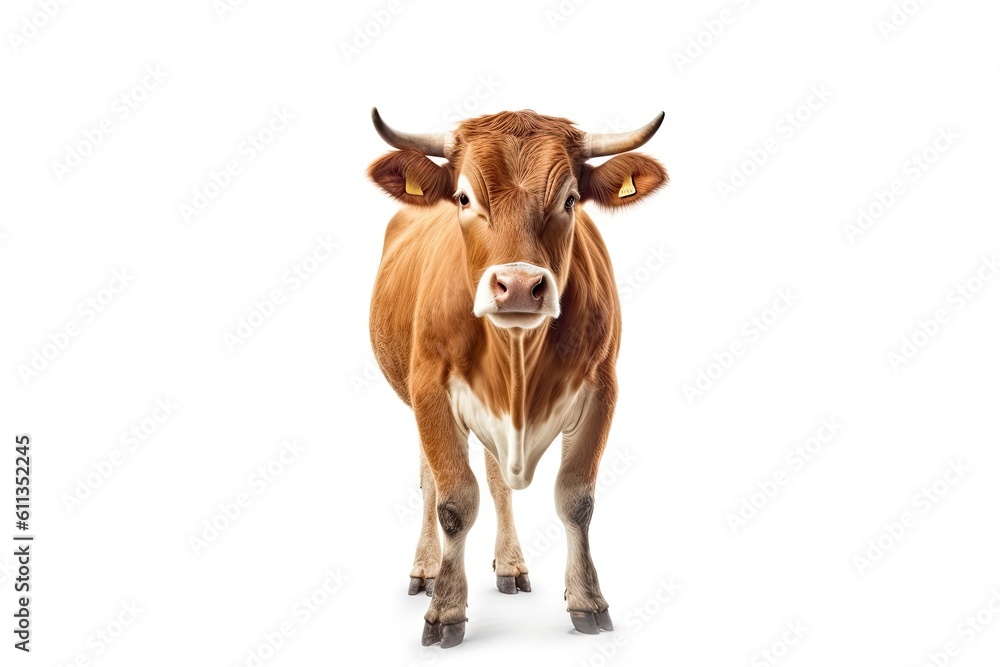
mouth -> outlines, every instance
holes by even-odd
[[[527,329],[534,329],[541,325],[545,320],[547,315],[543,313],[533,312],[529,313],[515,312],[498,312],[496,313],[488,313],[486,316],[496,327],[504,329],[518,328]]]

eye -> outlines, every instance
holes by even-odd
[[[572,210],[575,205],[577,199],[575,195],[570,195],[567,199],[564,206],[565,210]]]
[[[457,198],[459,202],[462,207],[468,206],[470,204],[470,200],[468,196],[464,193],[460,193]]]

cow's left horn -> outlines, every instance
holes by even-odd
[[[601,134],[586,133],[584,141],[584,153],[586,158],[591,158],[618,154],[633,150],[645,144],[658,130],[665,116],[661,111],[650,123],[634,131],[621,133]]]
[[[372,119],[376,130],[386,143],[398,149],[411,149],[420,151],[428,156],[445,157],[447,151],[451,148],[452,138],[451,133],[427,134],[413,134],[400,132],[387,125],[382,119],[377,109],[373,107],[372,112]]]

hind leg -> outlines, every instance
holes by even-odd
[[[422,450],[420,456],[420,484],[423,494],[423,504],[422,525],[414,560],[414,564],[410,574],[409,595],[415,595],[423,589],[429,597],[433,592],[434,582],[439,570],[441,561],[441,551],[436,510],[436,492],[434,480]]]
[[[488,485],[496,507],[497,529],[493,568],[496,573],[497,587],[504,594],[515,594],[520,590],[526,592],[531,590],[528,574],[513,518],[512,491],[504,479],[496,458],[484,448]]]

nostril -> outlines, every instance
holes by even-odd
[[[505,284],[499,280],[496,281],[497,292],[501,294],[505,293],[507,292],[507,288]]]
[[[534,299],[537,300],[541,299],[543,291],[544,276],[540,276],[538,282],[531,290],[531,294]]]

